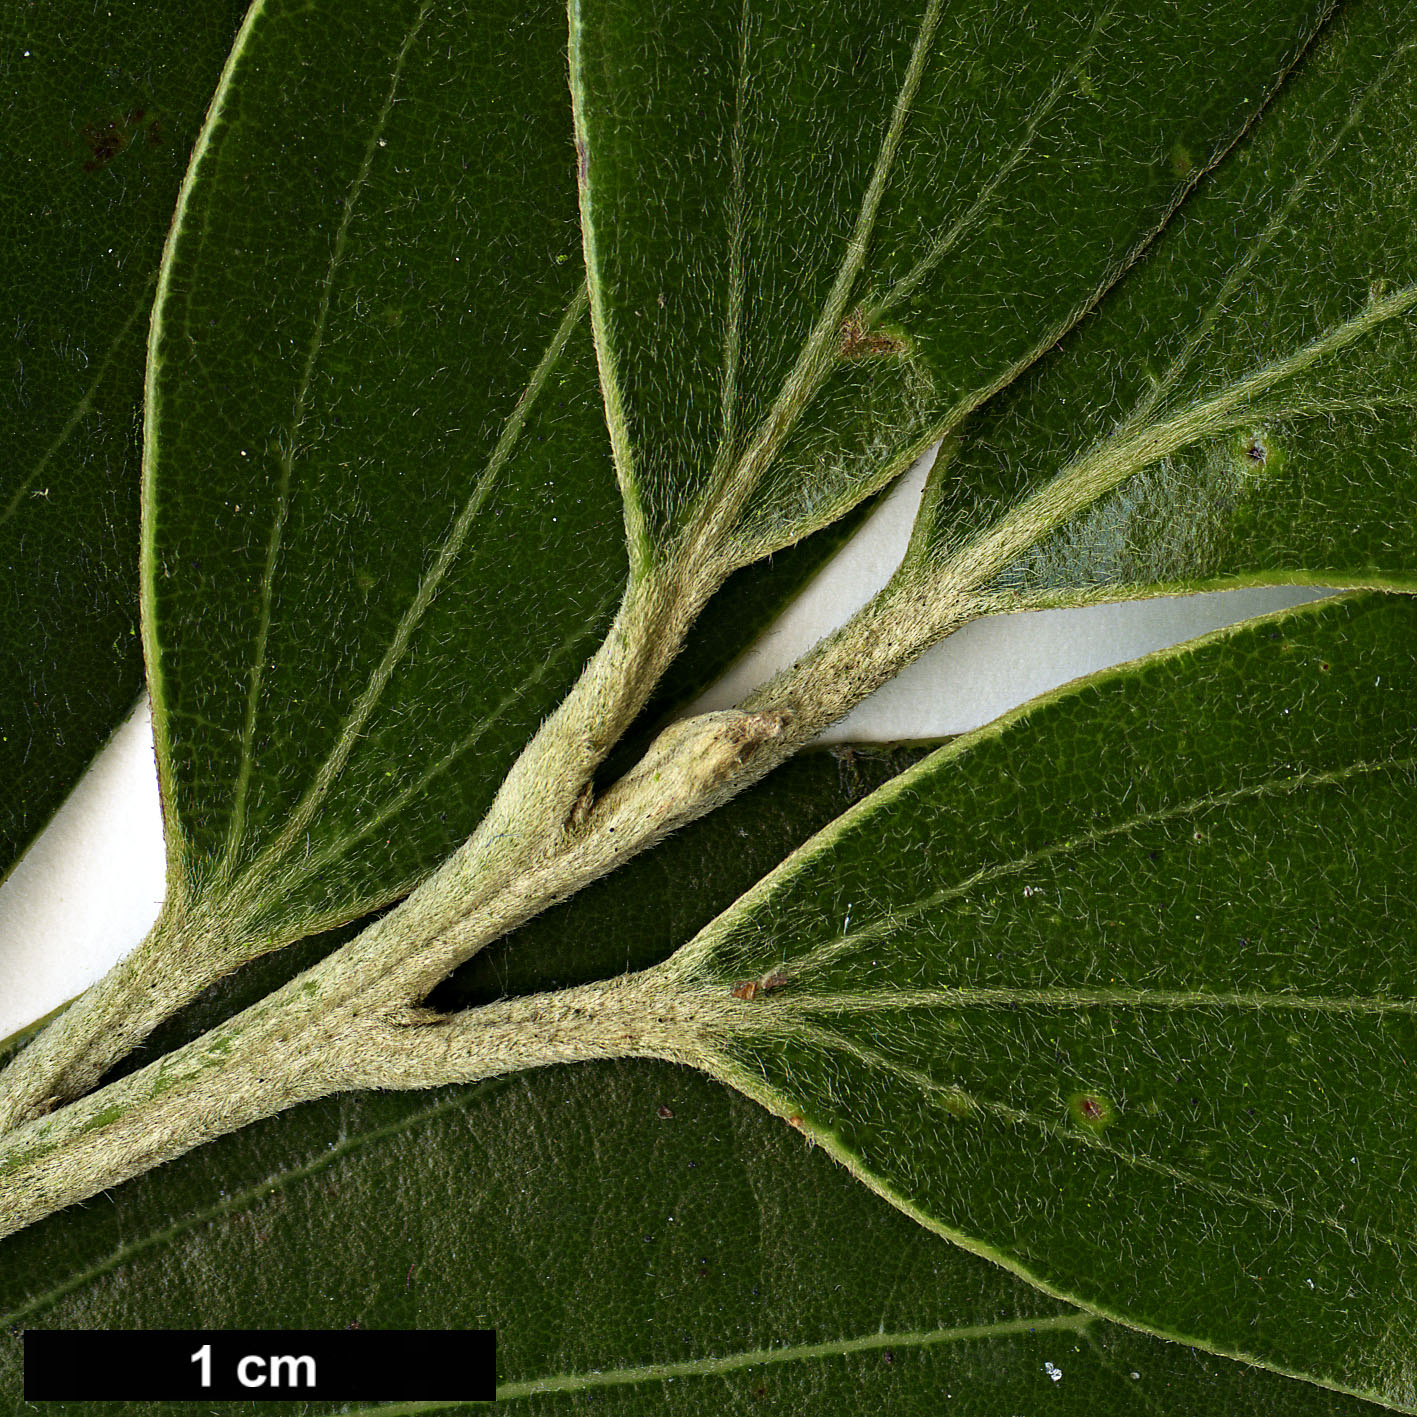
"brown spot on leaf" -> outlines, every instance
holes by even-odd
[[[851,312],[843,322],[839,335],[839,357],[849,360],[862,358],[900,355],[908,352],[908,343],[901,335],[887,330],[870,330],[866,328],[859,308]]]
[[[740,981],[733,985],[730,992],[732,997],[741,1000],[752,1000],[758,995],[760,985],[755,981]]]
[[[656,1108],[657,1116],[662,1120],[670,1120],[674,1118],[674,1112],[666,1105],[661,1104]]]
[[[83,164],[83,171],[94,172],[103,168],[127,148],[147,118],[147,110],[143,107],[133,107],[121,116],[85,125],[79,129],[79,136],[89,153]],[[146,135],[149,143],[155,144],[161,140],[161,131],[158,121],[155,117],[147,124]]]
[[[80,135],[91,155],[85,160],[83,167],[86,172],[96,171],[105,166],[121,152],[127,140],[118,123],[112,120],[103,124],[88,125],[80,130]]]

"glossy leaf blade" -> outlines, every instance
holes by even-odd
[[[1038,542],[1004,566],[990,591],[1014,603],[1057,603],[1241,583],[1288,581],[1397,588],[1417,586],[1417,416],[1417,265],[1411,174],[1417,161],[1417,28],[1407,7],[1379,0],[1349,7],[1256,126],[1199,189],[1140,264],[1060,349],[983,413],[937,488],[931,556],[944,559],[1010,505],[1039,526]]]
[[[1097,1321],[919,1229],[758,1108],[682,1068],[629,1064],[548,1070],[480,1088],[334,1099],[241,1132],[0,1245],[0,1395],[18,1396],[16,1326],[498,1327],[502,1406],[513,1413],[738,1414],[938,1413],[941,1401],[983,1417],[1052,1410],[1065,1417],[1142,1412],[1169,1417],[1362,1417],[1369,1405]],[[661,957],[678,931],[695,929],[803,837],[917,755],[808,754],[755,790],[524,929],[492,968],[470,967],[464,992],[474,998],[489,984],[527,989],[581,969],[608,971]],[[234,1405],[232,1417],[294,1417],[296,1404]],[[342,1404],[299,1404],[299,1412],[320,1414]],[[251,967],[258,975],[284,963],[281,955]],[[62,1417],[85,1417],[98,1409],[72,1405]]]
[[[716,1],[644,7],[621,0],[577,0],[572,6],[572,82],[581,148],[582,213],[601,368],[619,472],[643,556],[661,551],[711,506],[732,501],[739,553],[750,557],[793,540],[871,491],[1056,340],[1129,261],[1194,181],[1253,117],[1328,11],[1327,5],[1278,0],[1238,7],[1095,4],[1072,9],[1039,5],[1003,24],[991,9],[879,0],[832,6]]]
[[[871,1185],[927,1222],[1083,1303],[1172,1336],[1409,1407],[1417,1390],[1417,1295],[1413,1288],[1413,1199],[1405,1180],[1417,1106],[1410,1063],[1417,984],[1409,936],[1414,875],[1409,828],[1417,808],[1417,601],[1362,596],[1308,607],[1080,682],[940,751],[829,828],[680,953],[668,978],[743,1000],[714,1071],[804,1127]]]
[[[624,576],[623,535],[586,325],[564,65],[564,18],[550,6],[384,3],[293,5],[270,0],[253,11],[190,184],[168,262],[154,343],[149,468],[149,633],[170,841],[177,880],[235,899],[248,929],[276,941],[355,915],[404,891],[471,831],[523,741],[577,675],[612,613]]]
[[[0,432],[7,455],[0,471],[0,757],[0,878],[8,871],[143,689],[137,594],[139,479],[138,441],[144,342],[160,256],[186,160],[245,5],[226,0],[203,6],[124,0],[103,7],[49,0],[8,9],[0,19],[0,135],[6,173],[0,208],[9,276],[0,295],[0,324],[10,341]]]

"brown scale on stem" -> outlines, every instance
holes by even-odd
[[[730,991],[732,997],[743,1000],[751,1000],[781,988],[790,982],[789,976],[779,971],[774,971],[761,979],[752,981],[741,981],[734,984]]]
[[[846,316],[839,333],[839,356],[845,360],[864,358],[903,355],[909,351],[909,343],[902,335],[883,329],[871,330],[866,327],[859,307]]]

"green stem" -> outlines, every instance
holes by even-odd
[[[189,916],[178,904],[167,904],[145,939],[96,984],[80,996],[29,1042],[0,1074],[0,1136],[90,1090],[116,1061],[127,1055],[160,1023],[241,962],[231,951],[236,936]]]
[[[613,630],[570,694],[517,761],[482,827],[448,863],[398,907],[291,984],[204,1037],[117,1084],[10,1134],[0,1160],[2,1225],[14,1228],[232,1129],[306,1099],[357,1086],[423,1087],[577,1058],[641,1055],[703,1061],[701,1042],[725,1001],[681,998],[654,972],[541,1000],[510,1002],[451,1021],[422,1013],[414,1006],[442,976],[481,948],[758,780],[935,642],[993,606],[977,589],[1013,549],[1008,521],[984,544],[967,548],[943,574],[910,557],[892,582],[851,621],[734,710],[672,724],[631,772],[593,801],[589,777],[643,704],[714,583],[713,575],[661,572],[632,583]]]
[[[724,572],[663,565],[630,583],[611,631],[564,702],[526,747],[477,833],[401,906],[394,929],[404,955],[506,892],[546,862],[562,856],[563,840],[597,766],[633,720]],[[248,880],[238,878],[226,895],[210,903],[208,916],[198,919],[182,904],[183,887],[169,884],[170,899],[146,939],[16,1056],[0,1075],[0,1136],[87,1092],[161,1022],[227,973],[273,947],[269,940],[254,940],[242,924],[256,904]],[[492,923],[509,919],[505,904],[490,911]],[[389,949],[390,931],[382,928],[377,935],[381,952]],[[375,979],[386,965],[375,963]]]
[[[555,1063],[633,1056],[700,1062],[700,1040],[733,1005],[717,995],[684,994],[654,971],[548,995],[510,1000],[449,1019],[408,1010],[371,1009],[346,997],[317,968],[208,1034],[119,1082],[11,1133],[0,1145],[0,1237],[230,1132],[301,1102],[356,1088],[418,1088],[472,1081]]]

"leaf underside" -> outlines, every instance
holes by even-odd
[[[0,139],[8,179],[0,195],[8,278],[0,292],[0,325],[13,339],[0,427],[6,459],[0,475],[0,835],[0,879],[6,874],[140,695],[142,682],[136,586],[139,498],[138,439],[143,344],[161,250],[186,160],[244,6],[227,0],[197,8],[164,0],[118,0],[106,6],[52,0],[42,5],[10,6],[0,20],[5,77]]]
[[[825,6],[572,0],[570,116],[563,17],[555,7],[363,0],[334,7],[256,0],[219,93],[165,262],[150,373],[144,604],[173,891],[274,947],[399,896],[470,833],[527,736],[562,696],[605,629],[629,568],[639,573],[720,508],[725,562],[740,565],[832,523],[1003,386],[935,467],[915,556],[946,567],[1008,514],[1027,531],[984,590],[1003,604],[1046,605],[1258,579],[1412,586],[1412,22],[1387,0],[1355,5],[1214,174],[1326,16],[1327,4],[1041,7],[1022,24],[936,1]],[[1357,1393],[1417,1411],[1417,1318],[1405,1178],[1416,983],[1408,958],[1417,606],[1363,595],[1275,618],[1065,690],[939,752],[826,826],[902,761],[814,757],[483,955],[434,998],[443,1008],[651,965],[699,927],[666,976],[742,1001],[710,1069],[819,1142],[880,1195],[872,1195],[780,1123],[682,1069],[614,1063],[415,1097],[340,1097],[239,1134],[0,1245],[0,1391],[18,1390],[18,1326],[499,1326],[503,1399],[531,1411],[934,1411],[958,1394],[978,1411],[1363,1413]],[[1202,190],[1099,309],[1028,373],[1125,269],[1198,178]],[[1120,1327],[1098,1313],[1345,1390],[1328,1390]],[[827,830],[733,903],[815,827]]]
[[[1160,7],[1117,0],[1074,7],[1037,6],[1006,24],[989,8],[880,0],[844,6],[677,0],[646,9],[632,0],[575,0],[571,7],[571,70],[581,161],[582,216],[598,348],[618,471],[627,497],[633,556],[659,555],[702,516],[724,519],[741,556],[786,544],[859,500],[1049,347],[1120,272],[1197,178],[1255,115],[1330,8],[1324,4]]]
[[[927,559],[943,565],[1008,511],[1032,533],[987,589],[1002,604],[1044,606],[1238,584],[1291,582],[1407,589],[1417,588],[1417,459],[1417,251],[1411,236],[1417,149],[1417,29],[1408,6],[1377,0],[1348,7],[1251,132],[1201,186],[1136,268],[1061,347],[979,415],[929,495]]]
[[[499,1327],[500,1405],[517,1412],[841,1414],[846,1411],[937,1414],[942,1398],[984,1417],[1034,1411],[1148,1413],[1171,1417],[1362,1417],[1370,1405],[1095,1320],[918,1228],[761,1110],[693,1073],[663,1065],[610,1064],[547,1070],[487,1085],[420,1095],[361,1095],[315,1104],[233,1136],[0,1244],[0,1327]],[[504,958],[464,970],[460,999],[544,987],[651,961],[722,908],[793,846],[920,754],[810,753],[743,798],[518,933]],[[0,1338],[0,1391],[18,1392],[18,1339]],[[297,1404],[233,1405],[231,1417],[294,1417]],[[99,1408],[62,1403],[58,1417],[87,1417]],[[299,1404],[306,1415],[349,1409],[341,1404]],[[135,1407],[104,1404],[104,1417],[128,1417]],[[280,956],[250,966],[255,975],[280,968]],[[147,1404],[143,1413],[176,1413],[177,1404]]]
[[[359,914],[402,893],[471,832],[528,733],[565,692],[606,627],[624,582],[623,524],[613,484],[584,307],[570,122],[564,87],[564,20],[552,7],[368,2],[335,6],[258,5],[244,33],[191,184],[168,265],[153,352],[148,589],[158,736],[174,885],[220,902],[272,945]]]
[[[1409,1408],[1417,1402],[1417,1298],[1412,1289],[1413,1198],[1404,1183],[1417,1097],[1409,1096],[1417,986],[1409,940],[1413,874],[1408,828],[1417,811],[1417,601],[1362,595],[1307,606],[1081,682],[946,747],[834,824],[681,951],[669,968],[683,987],[729,990],[740,980],[788,979],[746,1002],[713,1070],[784,1116],[792,1116],[867,1182],[934,1227],[1107,1314]]]

